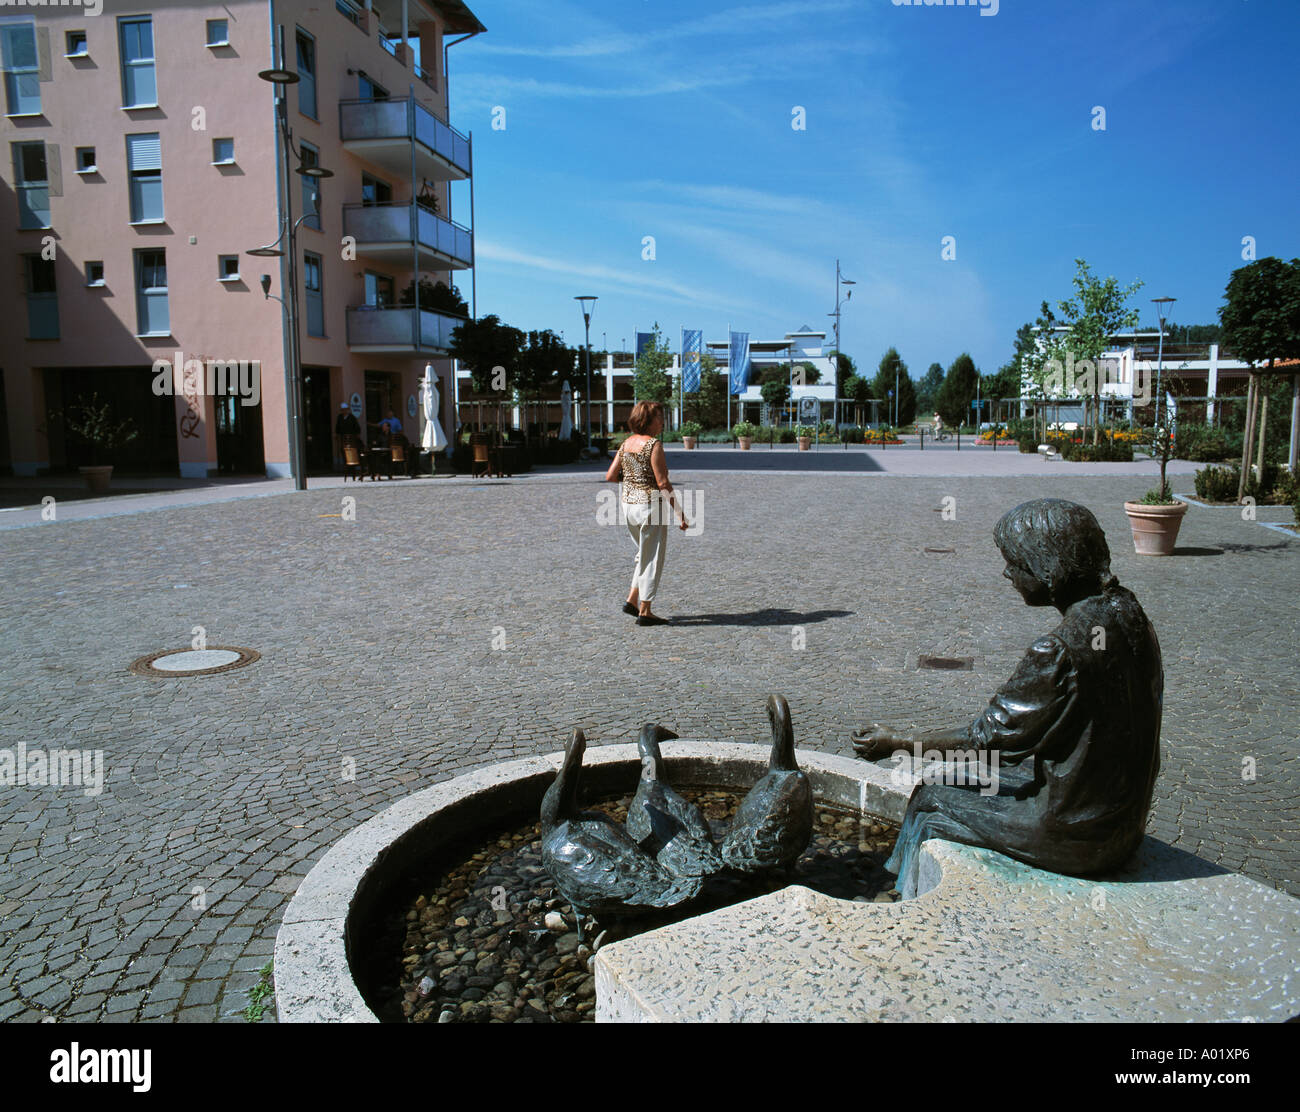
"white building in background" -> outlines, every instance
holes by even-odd
[[[754,407],[763,405],[759,386],[754,384],[760,370],[784,364],[811,363],[819,373],[817,384],[793,385],[792,400],[797,406],[802,398],[818,401],[821,420],[832,420],[835,398],[835,359],[826,345],[827,333],[816,331],[805,325],[777,340],[750,340],[751,383],[741,395],[732,397],[732,420],[739,420],[737,401],[748,406],[750,417],[755,415]],[[635,357],[632,353],[608,352],[603,361],[594,362],[591,369],[593,384],[593,426],[598,432],[616,427],[625,421],[631,405]],[[585,417],[582,395],[585,384],[585,369],[580,358],[570,382],[574,395],[572,419],[576,428],[584,427]],[[729,373],[729,341],[704,341],[703,352],[716,360],[716,372]],[[469,371],[456,365],[456,404],[474,405]],[[681,353],[675,353],[667,372],[675,382],[681,374]],[[511,407],[510,420],[517,425],[521,419],[519,409]],[[677,419],[675,412],[670,418],[670,426],[676,427]]]

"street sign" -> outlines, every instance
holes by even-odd
[[[799,418],[801,423],[816,423],[820,417],[820,401],[815,397],[801,397],[799,401]]]

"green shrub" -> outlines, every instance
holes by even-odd
[[[853,426],[843,428],[840,432],[840,437],[843,442],[849,444],[860,444],[864,442],[865,436],[864,431],[861,427]]]
[[[1240,473],[1239,468],[1231,468],[1210,466],[1196,471],[1194,479],[1194,486],[1198,497],[1211,502],[1232,502],[1236,500]]]
[[[797,438],[796,431],[792,428],[786,427],[779,430],[778,442],[783,444],[795,442]]]
[[[736,439],[747,438],[753,438],[756,430],[754,425],[746,421],[742,421],[735,424],[731,430],[732,434]]]
[[[1021,453],[1032,454],[1036,452],[1039,441],[1037,437],[1032,433],[1023,433],[1018,436],[1018,448]]]
[[[1112,441],[1103,438],[1095,446],[1089,443],[1079,444],[1069,443],[1063,451],[1063,459],[1081,462],[1131,462],[1133,458],[1132,444],[1124,441]]]
[[[1173,455],[1178,458],[1199,462],[1217,462],[1232,459],[1234,452],[1229,434],[1222,428],[1193,422],[1181,421],[1177,425]],[[1237,437],[1236,451],[1240,453],[1240,437]]]
[[[682,441],[683,432],[679,429],[664,429],[658,438],[665,443],[673,443]]]
[[[693,438],[698,437],[701,431],[701,426],[698,422],[690,421],[684,421],[680,427],[680,434],[684,437],[689,437]]]
[[[799,425],[794,431],[797,438],[811,438],[817,435],[817,429],[812,426],[804,425]]]

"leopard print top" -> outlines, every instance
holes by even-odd
[[[622,473],[621,494],[623,503],[627,505],[645,505],[651,502],[652,492],[658,492],[658,485],[654,475],[650,460],[652,450],[657,441],[652,437],[636,452],[626,452],[621,446]]]

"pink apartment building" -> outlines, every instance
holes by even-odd
[[[121,469],[204,477],[219,472],[288,475],[291,452],[285,377],[294,351],[282,299],[290,287],[287,221],[293,219],[306,469],[328,472],[337,457],[333,428],[342,403],[350,403],[366,431],[395,410],[412,442],[422,431],[414,400],[426,363],[438,373],[444,429],[454,427],[449,336],[466,311],[444,295],[430,306],[431,290],[473,267],[472,201],[461,195],[453,222],[450,183],[472,177],[472,140],[449,124],[446,48],[485,29],[460,0],[226,0],[155,0],[139,8],[121,0],[75,6],[24,6],[20,1],[0,7],[5,112],[0,182],[0,464],[24,476],[85,464],[84,445],[63,427],[67,410],[97,392],[141,433],[112,460]],[[279,95],[298,155],[284,154],[276,115]],[[300,79],[278,86],[257,76],[281,64]],[[296,172],[314,164],[333,172],[320,180]],[[247,251],[270,244],[283,255],[252,257]],[[159,375],[158,360],[182,367]]]

